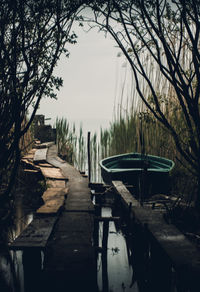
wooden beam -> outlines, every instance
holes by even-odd
[[[37,166],[40,167],[47,167],[51,168],[54,167],[50,164],[46,162],[41,162],[43,163],[38,163]]]
[[[98,216],[100,217],[94,217],[94,220],[106,222],[110,221],[114,221],[115,222],[120,220],[120,217],[102,217]]]
[[[23,159],[30,159],[32,161],[34,157],[35,153],[37,149],[34,148],[30,150],[27,154],[23,156]]]
[[[139,202],[137,202],[126,188],[121,181],[112,181],[113,184],[117,191],[120,195],[126,206],[131,206],[130,210],[133,217],[136,222],[140,223],[141,227],[143,226],[146,232],[147,236],[151,242],[157,243],[156,248],[160,247],[160,249],[164,251],[166,256],[167,256],[175,270],[182,275],[182,279],[186,280],[187,283],[193,287],[199,287],[194,291],[200,291],[200,284],[199,280],[200,270],[200,256],[199,249],[190,241],[185,237],[183,233],[178,230],[175,226],[171,224],[167,224],[163,218],[162,214],[154,211],[150,208],[146,207],[147,208],[142,207]]]
[[[63,180],[50,179],[46,180],[47,189],[48,188],[65,188],[66,186],[66,182],[67,181]]]
[[[37,209],[36,213],[41,215],[44,214],[57,214],[61,208],[64,204],[66,196],[68,192],[68,188],[48,188],[44,193],[42,197],[44,201],[44,205],[43,205],[38,209]]]
[[[98,192],[102,192],[106,190],[106,189],[110,187],[109,185],[105,185],[102,183],[89,183],[89,185],[88,185],[91,190],[94,190]]]
[[[48,239],[53,229],[55,223],[57,219],[57,217],[49,217],[51,216],[44,218],[35,218],[27,227],[13,242],[9,244],[9,248],[13,250],[19,250],[27,248],[45,248]]]
[[[46,162],[48,148],[43,148],[41,149],[37,149],[34,155],[34,156],[33,160],[35,164],[36,163]]]
[[[128,206],[130,206],[130,205],[134,207],[141,207],[140,203],[136,200],[126,187],[121,181],[112,181],[112,183],[114,187],[118,193],[118,195],[119,193],[122,199],[124,204]]]
[[[59,168],[51,167],[53,168],[47,167],[40,167],[41,171],[44,176],[44,177],[53,179],[62,180],[67,180],[67,178],[63,175],[61,170]]]

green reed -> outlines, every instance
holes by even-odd
[[[74,134],[74,128],[71,130],[69,123],[66,118],[56,118],[56,126],[55,124],[56,130],[56,138],[58,150],[58,154],[64,159],[70,163],[72,163],[73,164],[75,160],[74,150],[74,146],[76,143],[76,137]]]

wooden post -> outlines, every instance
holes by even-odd
[[[41,250],[32,248],[34,249],[24,249],[22,256],[23,265],[24,271],[24,291],[31,292],[39,291],[41,286],[41,277],[42,263]]]
[[[88,132],[87,141],[87,145],[88,159],[88,176],[89,182],[90,184],[91,176],[91,165],[90,150],[90,132]]]
[[[102,246],[103,250],[102,251],[102,279],[103,291],[108,292],[109,290],[108,274],[107,257],[108,240],[109,226],[109,221],[105,221],[103,224],[103,233]]]

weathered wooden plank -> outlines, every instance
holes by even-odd
[[[93,218],[95,219],[93,220],[105,222],[111,221],[114,221],[115,222],[120,220],[120,217],[105,217],[97,216]]]
[[[68,192],[68,188],[50,188],[46,190],[42,196],[42,197],[45,202],[49,200],[61,197],[66,197],[66,196]]]
[[[127,207],[131,202],[132,204],[131,209],[133,216],[140,224],[144,226],[146,230],[152,239],[157,242],[168,257],[176,270],[187,277],[187,281],[194,284],[194,283],[198,284],[200,290],[199,276],[200,272],[200,255],[199,251],[196,246],[189,241],[175,226],[171,224],[167,224],[163,218],[162,214],[156,213],[150,208],[144,208],[135,200],[129,192],[121,181],[114,181],[113,184],[118,192],[126,203]]]
[[[69,291],[97,291],[95,279],[96,275],[94,247],[92,245],[93,225],[92,216],[85,212],[75,212],[73,213],[63,212],[56,226],[55,225],[53,240],[49,242],[49,248],[45,254],[44,273],[43,273],[46,291],[55,291],[63,291],[63,285],[67,285]]]
[[[62,197],[49,200],[45,203],[46,204],[42,206],[37,210],[37,214],[55,214],[53,215],[57,214],[61,207],[64,205],[65,198],[64,196]]]
[[[47,187],[50,188],[64,188],[66,187],[66,183],[65,180],[58,180],[52,179],[48,179],[46,182]]]
[[[111,187],[102,183],[89,183],[90,190],[91,189],[96,191],[94,192],[104,192],[107,188]]]
[[[37,214],[56,214],[64,204],[67,192],[68,192],[68,188],[50,188],[45,191],[42,197],[45,203],[45,204],[38,209],[36,210]]]
[[[34,157],[35,153],[37,149],[34,148],[30,150],[27,154],[23,156],[23,159],[30,159],[32,161]]]
[[[46,142],[44,143],[38,143],[36,147],[37,149],[41,149],[50,147],[51,146],[55,143],[53,142]]]
[[[80,173],[73,167],[60,159],[57,155],[57,149],[55,145],[49,148],[47,160],[50,163],[62,169],[63,173],[68,179],[69,193],[64,208],[65,212],[62,212],[58,223],[55,227],[53,236],[49,243],[47,252],[45,255],[45,260],[43,272],[43,277],[46,291],[62,291],[63,287],[67,285],[69,291],[97,291],[96,286],[96,268],[94,248],[92,244],[93,228],[94,224],[93,217],[94,206],[91,201],[90,189],[88,187],[88,180],[82,177]]]
[[[130,204],[135,207],[141,207],[140,203],[138,202],[128,190],[125,186],[121,181],[112,181],[113,186],[114,186],[117,191],[121,196],[125,204],[127,204],[127,206],[130,206]]]
[[[43,148],[41,149],[37,149],[36,151],[33,159],[34,163],[44,162],[46,161],[47,153],[48,148]]]
[[[61,170],[59,168],[51,167],[53,168],[47,167],[40,167],[42,173],[46,178],[57,179],[63,180],[67,180],[67,178],[63,175]]]
[[[37,174],[35,173],[40,173],[40,170],[34,169],[24,169],[22,170],[26,173],[32,173]]]
[[[52,168],[53,166],[51,164],[43,162],[44,163],[38,163],[37,166],[40,167],[45,167]]]
[[[10,244],[9,243],[9,248],[14,250],[18,250],[26,248],[45,248],[48,239],[51,233],[55,223],[57,219],[57,217],[52,217],[48,216],[50,217],[40,218],[35,218],[19,236]]]
[[[32,160],[26,158],[22,158],[21,161],[22,165],[26,167],[27,168],[31,169],[40,170],[40,168],[33,163]]]

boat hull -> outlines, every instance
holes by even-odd
[[[124,183],[134,186],[136,195],[142,192],[145,197],[150,196],[154,194],[168,194],[170,190],[169,173],[172,169],[174,165],[173,161],[160,157],[148,155],[142,155],[138,153],[131,153],[127,154],[119,155],[107,158],[100,161],[102,180],[107,184],[112,184],[112,180],[120,180]]]

